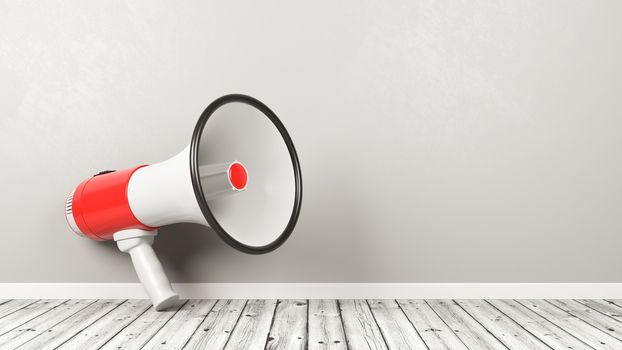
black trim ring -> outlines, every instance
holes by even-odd
[[[190,167],[192,183],[196,198],[202,212],[210,227],[228,244],[234,248],[247,253],[254,254],[261,254],[269,252],[277,248],[285,242],[291,234],[296,224],[300,212],[302,197],[302,183],[300,166],[297,154],[292,141],[284,126],[273,111],[261,102],[254,98],[243,94],[229,94],[221,97],[212,102],[204,111],[201,115],[195,127],[190,146]],[[294,204],[289,222],[282,233],[272,242],[263,246],[251,246],[240,242],[227,233],[217,221],[209,208],[204,196],[200,180],[198,155],[201,136],[207,122],[211,116],[217,109],[226,104],[234,102],[239,102],[247,104],[259,110],[266,115],[278,130],[287,146],[294,170],[295,182],[295,195]]]

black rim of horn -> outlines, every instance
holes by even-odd
[[[255,98],[241,94],[229,94],[221,97],[212,102],[202,113],[195,127],[190,146],[190,164],[191,176],[194,192],[200,208],[210,227],[228,244],[234,248],[241,251],[252,254],[261,254],[269,252],[277,248],[285,242],[291,234],[296,224],[300,212],[302,197],[302,183],[300,166],[297,154],[293,143],[283,124],[272,110]],[[295,181],[295,198],[294,203],[288,224],[280,235],[272,242],[263,246],[250,246],[238,241],[226,232],[215,218],[211,211],[203,194],[202,186],[200,180],[198,152],[202,134],[205,127],[209,119],[217,109],[226,104],[234,102],[245,103],[261,111],[273,124],[278,130],[287,146],[294,171]]]

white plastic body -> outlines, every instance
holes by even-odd
[[[151,299],[154,307],[158,312],[169,308],[177,303],[179,299],[179,295],[174,292],[168,279],[152,247],[153,240],[157,233],[156,231],[148,231],[137,229],[130,229],[114,233],[114,239],[117,243],[119,250],[129,254],[137,274],[144,288]]]
[[[130,179],[127,190],[128,202],[133,213],[140,222],[150,227],[158,227],[174,223],[187,222],[209,226],[203,215],[197,202],[192,183],[189,164],[190,160],[189,145],[177,155],[165,161],[138,169]]]

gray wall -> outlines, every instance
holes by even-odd
[[[622,2],[618,1],[320,1],[295,2],[119,1],[77,1],[6,1],[0,4],[0,134],[1,184],[0,282],[124,282],[136,280],[128,258],[111,245],[76,237],[66,226],[63,211],[65,197],[75,185],[98,170],[156,162],[172,156],[187,144],[199,113],[214,97],[240,91],[263,100],[281,116],[297,146],[303,169],[305,191],[300,223],[289,241],[276,252],[253,257],[230,249],[206,228],[184,224],[163,228],[155,247],[175,282],[622,282],[620,248],[622,244]]]

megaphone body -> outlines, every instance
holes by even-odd
[[[172,288],[151,246],[159,227],[176,223],[192,223],[209,226],[232,247],[248,253],[265,253],[277,248],[289,237],[296,223],[301,206],[302,188],[299,162],[293,144],[283,125],[273,112],[260,102],[246,95],[226,95],[210,104],[200,117],[194,131],[190,145],[168,160],[152,165],[141,165],[118,171],[103,171],[80,183],[66,200],[65,216],[71,229],[82,236],[101,241],[115,240],[120,250],[129,253],[139,278],[157,310],[163,310],[174,304],[179,298]]]

